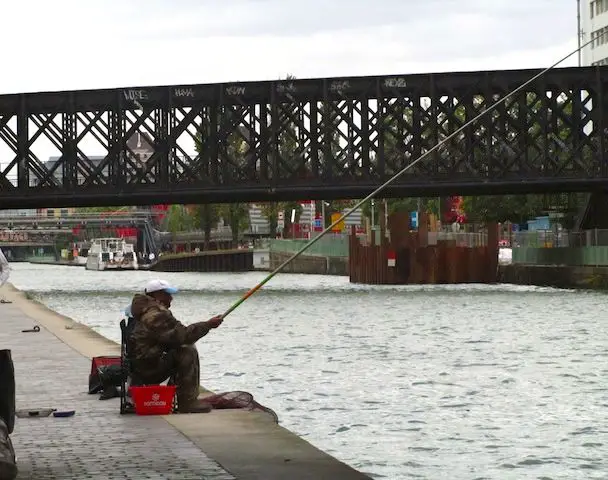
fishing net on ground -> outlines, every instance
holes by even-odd
[[[253,395],[247,392],[241,391],[232,391],[209,395],[203,399],[205,401],[212,405],[214,409],[244,409],[252,411],[259,411],[264,412],[271,416],[276,423],[278,423],[278,415],[271,409],[262,405],[253,399]]]

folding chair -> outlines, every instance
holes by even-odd
[[[131,400],[128,390],[129,386],[133,384],[132,380],[130,359],[132,347],[130,337],[135,324],[135,319],[129,316],[127,320],[122,319],[120,323],[121,333],[121,353],[120,357],[121,367],[120,411],[121,414],[130,413],[134,413],[134,406]]]

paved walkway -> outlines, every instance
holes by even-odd
[[[12,304],[0,304],[0,348],[11,348],[16,373],[17,409],[56,408],[60,410],[76,410],[76,416],[69,418],[56,417],[17,419],[14,432],[11,436],[16,452],[19,470],[18,479],[185,479],[229,480],[234,478],[203,452],[191,441],[160,417],[142,417],[134,415],[119,415],[119,400],[99,401],[98,396],[87,394],[90,360],[75,351],[41,326],[39,333],[22,333],[21,330],[32,328],[37,323]],[[204,423],[204,414],[190,417]]]

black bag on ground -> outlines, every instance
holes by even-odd
[[[100,356],[92,358],[91,370],[89,377],[89,394],[93,394],[101,392],[103,389],[99,372],[100,372],[100,369],[109,366],[116,366],[120,367],[121,360],[119,356]]]
[[[99,368],[98,370],[99,378],[101,385],[101,394],[100,399],[103,400],[119,396],[119,392],[118,388],[122,386],[122,369],[120,365],[107,365]]]
[[[5,480],[12,480],[16,478],[18,471],[16,464],[16,461],[14,449],[8,433],[8,429],[4,421],[0,419],[0,479]]]
[[[0,417],[8,430],[8,434],[12,433],[14,428],[15,414],[15,388],[14,367],[11,355],[11,350],[0,350]]]

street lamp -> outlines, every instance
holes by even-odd
[[[325,207],[327,204],[327,206],[331,205],[323,200],[321,201],[322,213],[322,218],[323,226],[322,230],[324,230],[326,227],[325,211]]]
[[[581,45],[582,38],[581,25],[581,9],[580,0],[577,0],[577,27],[578,49],[578,66],[580,67],[582,65],[582,61],[581,54],[582,56]]]
[[[371,227],[372,231],[374,231],[375,223],[375,202],[373,198],[371,201]]]

